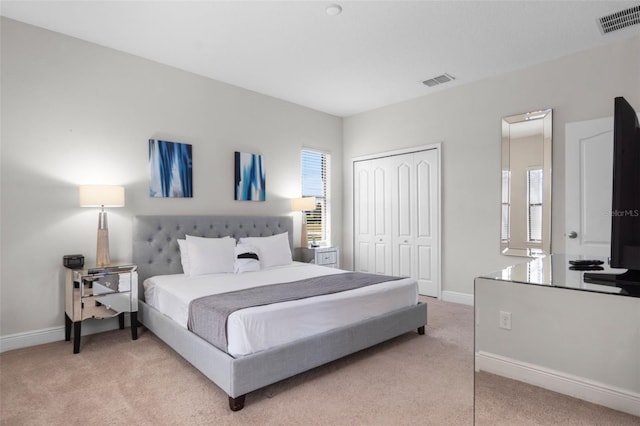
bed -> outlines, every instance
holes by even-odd
[[[232,350],[232,355],[220,349],[188,330],[175,315],[163,313],[145,299],[145,281],[149,287],[150,277],[158,277],[170,281],[182,273],[181,258],[177,240],[189,235],[211,238],[218,238],[228,236],[238,239],[246,237],[269,237],[287,232],[292,247],[293,224],[291,217],[257,216],[137,216],[134,221],[133,244],[133,261],[138,266],[139,286],[139,322],[166,343],[223,390],[228,396],[230,409],[236,411],[243,408],[248,393],[308,370],[408,332],[416,331],[423,335],[428,316],[426,304],[414,303],[359,320],[342,324],[329,329],[263,348],[241,351]],[[307,270],[294,263],[290,268],[295,275]]]

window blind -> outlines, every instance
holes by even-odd
[[[542,238],[542,204],[543,190],[543,173],[542,169],[529,169],[527,173],[528,201],[528,238],[529,242],[541,242]]]
[[[508,241],[510,237],[510,224],[509,220],[510,208],[510,200],[509,196],[510,192],[510,170],[502,170],[502,198],[501,202],[502,208],[501,235],[501,241]]]
[[[316,197],[316,208],[312,211],[306,212],[307,226],[307,237],[309,241],[328,243],[330,233],[329,230],[330,225],[329,192],[329,169],[330,155],[322,152],[309,150],[302,150],[301,156],[302,182],[302,197]]]

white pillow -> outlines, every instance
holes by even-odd
[[[234,272],[235,248],[236,243],[234,239],[229,237],[219,238],[205,238],[186,235],[187,251],[189,259],[189,275],[193,276],[216,273]]]
[[[288,232],[283,233],[267,237],[250,237],[240,238],[239,243],[251,245],[257,249],[262,268],[266,268],[274,266],[288,265],[292,263],[292,257],[289,242]]]
[[[181,262],[184,274],[188,276],[190,274],[189,261],[188,250],[187,246],[186,239],[177,239],[178,244],[179,246],[181,257]]]
[[[189,257],[186,239],[177,239],[180,251],[181,257],[181,262],[183,269],[183,273],[188,276],[190,273]],[[232,238],[227,236],[226,238]]]
[[[249,245],[243,244],[238,244],[235,249],[235,253],[236,257],[234,267],[234,273],[242,273],[246,272],[259,271],[260,269],[259,255],[257,254],[258,250],[254,247]]]

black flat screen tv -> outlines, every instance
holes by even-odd
[[[614,143],[613,166],[613,183],[611,221],[612,226],[611,237],[611,248],[610,267],[628,269],[628,271],[620,274],[609,274],[585,273],[584,278],[586,282],[614,285],[622,288],[630,294],[640,296],[640,125],[637,114],[631,105],[622,96],[614,99]]]

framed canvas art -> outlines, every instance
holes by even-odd
[[[150,197],[176,197],[193,198],[192,181],[192,145],[188,144],[150,139],[149,146]]]
[[[265,186],[266,182],[262,156],[257,154],[252,154],[239,152],[235,152],[235,185],[234,189],[235,195],[235,200],[244,201],[266,201],[266,191]]]

